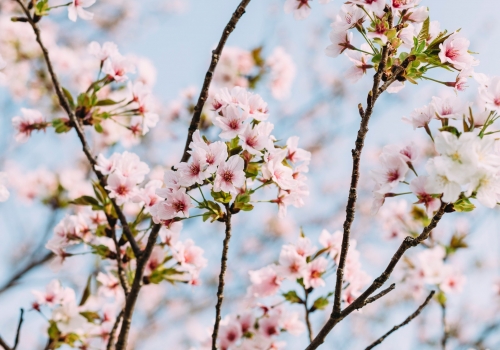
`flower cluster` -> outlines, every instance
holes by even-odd
[[[111,300],[109,291],[119,286],[118,281],[114,276],[103,274],[101,271],[96,279],[101,283],[94,297],[84,293],[82,299],[78,301],[74,290],[68,287],[63,287],[58,280],[53,280],[46,286],[45,291],[32,290],[35,300],[32,304],[33,309],[41,313],[49,320],[48,335],[54,347],[59,347],[64,344],[81,348],[102,348],[106,346],[112,329],[124,298]],[[45,314],[46,309],[50,310],[50,316]]]
[[[296,243],[283,246],[279,258],[279,264],[272,264],[258,270],[249,272],[252,284],[248,290],[249,297],[266,297],[274,295],[280,291],[281,285],[284,280],[296,281],[308,293],[315,289],[325,286],[324,276],[335,270],[340,258],[342,238],[342,232],[338,231],[332,234],[323,229],[319,241],[323,248],[319,250],[313,245],[308,237],[300,237]],[[356,240],[351,240],[344,270],[344,280],[346,284],[342,296],[343,301],[349,304],[360,294],[362,289],[369,280],[369,276],[361,269],[360,254],[356,247]],[[304,299],[300,298],[295,291],[290,291],[282,295],[291,303],[306,303]],[[325,308],[328,303],[328,297],[321,297],[315,301],[315,310],[321,302],[321,308]]]
[[[403,87],[406,80],[415,83],[420,79],[431,80],[460,90],[464,89],[468,77],[472,75],[472,67],[478,64],[469,51],[470,42],[457,32],[449,34],[445,31],[440,31],[439,23],[430,21],[427,6],[416,7],[420,1],[406,1],[392,0],[390,6],[383,0],[353,0],[343,5],[331,25],[332,29],[330,36],[331,45],[327,47],[325,51],[328,56],[335,57],[344,53],[354,65],[346,72],[346,77],[355,82],[361,78],[368,70],[373,68],[377,70],[382,58],[382,47],[388,45],[390,59],[386,65],[382,79],[387,81],[394,72],[395,67],[405,68],[387,88],[388,93],[398,93]],[[437,67],[460,72],[454,82],[444,82],[438,81],[425,75],[430,69]],[[354,46],[353,30],[360,33],[365,42],[358,46]],[[399,17],[396,25],[392,22],[396,16]]]
[[[111,157],[105,158],[101,153],[98,157],[96,169],[104,175],[108,175],[107,184],[106,188],[109,192],[109,197],[115,199],[118,205],[121,205],[131,200],[135,196],[138,191],[137,185],[143,182],[146,174],[148,174],[150,170],[146,163],[140,161],[139,157],[135,153],[125,152],[121,154],[115,152]]]
[[[266,349],[273,350],[284,349],[286,346],[286,342],[275,339],[283,332],[287,332],[292,335],[297,336],[304,332],[305,326],[303,322],[299,320],[299,314],[294,312],[288,312],[279,307],[269,307],[262,305],[257,310],[253,310],[237,315],[227,315],[221,322],[218,340],[220,350],[241,349]]]

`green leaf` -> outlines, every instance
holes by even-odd
[[[232,196],[230,193],[226,193],[222,191],[216,192],[215,193],[212,189],[211,194],[215,201],[226,204],[230,202],[232,200]]]
[[[322,310],[326,308],[327,305],[328,307],[329,302],[327,298],[323,297],[320,297],[314,301],[313,306],[311,311],[320,310]]]
[[[251,204],[239,202],[236,202],[234,205],[235,208],[238,209],[245,211],[249,211],[253,210],[254,206]]]
[[[74,347],[75,343],[80,340],[79,336],[75,333],[66,334],[64,339],[66,344],[67,344],[72,347]]]
[[[38,16],[43,16],[48,15],[48,8],[49,10],[48,0],[40,0],[36,5],[35,10],[35,14]]]
[[[447,299],[445,294],[441,291],[436,295],[436,298],[440,305],[444,306],[446,303]]]
[[[88,322],[93,323],[95,323],[93,322],[100,319],[100,318],[99,314],[95,312],[87,311],[83,311],[85,312],[80,312],[80,316],[81,315],[86,318]]]
[[[116,101],[109,99],[103,99],[105,100],[100,100],[95,103],[95,106],[109,106],[118,104],[122,102],[124,100],[120,101]]]
[[[303,300],[297,295],[296,291],[292,290],[282,294],[282,296],[289,302],[293,304],[294,303],[303,303]]]
[[[60,332],[55,321],[51,320],[49,321],[50,325],[48,329],[48,334],[49,338],[53,340],[57,340],[59,338]]]
[[[71,94],[66,88],[62,87],[62,90],[72,109],[76,108],[75,107],[74,100]]]
[[[110,250],[107,246],[103,245],[93,245],[92,248],[94,249],[93,253],[98,255],[102,257],[103,258],[108,258],[109,256],[111,251]]]
[[[221,207],[216,203],[212,201],[207,201],[208,207],[210,210],[216,214],[221,214],[222,212]]]
[[[71,127],[67,125],[65,121],[61,119],[53,119],[52,121],[52,125],[54,128],[56,133],[65,133],[71,130]]]
[[[470,212],[474,210],[475,208],[474,204],[471,203],[469,199],[463,196],[457,200],[453,205],[454,209],[458,212]]]
[[[235,201],[237,203],[246,203],[250,202],[251,198],[249,194],[246,193],[237,195]]]
[[[458,137],[460,136],[460,131],[459,133],[458,129],[453,126],[445,126],[441,128],[438,130],[443,131],[449,132],[451,133]]]
[[[94,128],[96,132],[100,133],[104,133],[102,132],[104,131],[101,124],[100,123],[96,123],[95,125],[94,123]]]
[[[76,200],[70,201],[71,204],[82,205],[89,205],[99,207],[99,202],[94,198],[90,196],[81,196],[81,197],[74,199]]]
[[[237,147],[230,149],[229,153],[229,157],[230,156],[236,155],[242,152],[243,148],[241,146],[237,146]]]
[[[418,35],[418,38],[419,42],[426,42],[429,36],[430,21],[430,17],[427,17],[427,18],[423,23],[422,29]]]
[[[245,171],[246,177],[252,178],[254,179],[258,176],[260,168],[260,164],[258,163],[248,163],[248,164]]]
[[[91,287],[92,275],[89,275],[85,288],[83,292],[82,297],[80,301],[79,306],[83,306],[91,294]]]

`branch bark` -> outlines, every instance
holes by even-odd
[[[20,312],[20,317],[18,323],[16,334],[13,347],[8,346],[2,338],[0,336],[0,346],[4,348],[4,350],[16,350],[19,343],[20,333],[23,321],[24,321],[23,314],[24,316],[24,309],[21,309]]]
[[[223,294],[225,282],[225,275],[227,268],[227,258],[229,246],[229,242],[231,237],[231,220],[232,216],[230,208],[228,204],[225,205],[226,208],[225,225],[226,226],[225,233],[225,237],[223,243],[223,249],[221,259],[221,270],[219,276],[219,283],[217,293],[217,303],[215,308],[216,312],[216,315],[214,327],[212,335],[212,350],[216,350],[218,345],[216,345],[221,315],[221,309],[223,301]]]
[[[188,152],[190,143],[191,143],[193,134],[199,127],[203,107],[208,97],[209,89],[212,79],[214,73],[226,42],[231,33],[235,28],[237,23],[245,12],[246,7],[250,2],[252,0],[242,0],[233,14],[230,20],[226,26],[223,32],[216,49],[212,51],[212,56],[210,65],[205,77],[203,85],[196,105],[194,109],[194,113],[188,130],[188,133],[181,162],[187,162],[191,156]]]
[[[423,304],[412,314],[402,323],[393,327],[391,330],[378,339],[366,348],[365,350],[369,350],[372,349],[383,342],[388,336],[396,331],[400,328],[408,324],[415,318],[419,316],[419,315],[429,302],[432,298],[435,293],[435,291],[431,291],[431,292],[425,300]]]
[[[112,329],[109,335],[109,337],[107,345],[106,350],[112,350],[113,348],[115,337],[116,332],[118,329],[119,324],[123,316],[123,310],[122,310],[117,317],[114,324]]]
[[[343,310],[341,311],[339,315],[331,315],[326,323],[312,342],[306,349],[307,350],[317,349],[324,341],[326,337],[329,333],[338,323],[355,310],[359,309],[365,306],[370,296],[377,290],[388,280],[394,269],[406,251],[411,248],[417,246],[427,239],[432,231],[441,219],[445,212],[447,205],[446,203],[442,203],[440,208],[432,219],[429,225],[424,228],[420,235],[414,238],[412,237],[406,237],[392,257],[388,265],[382,274],[374,280],[370,286],[352,303]]]
[[[35,260],[32,261],[21,270],[19,271],[8,280],[0,289],[0,294],[4,292],[16,284],[18,280],[24,276],[27,273],[35,268],[40,266],[51,259],[53,256],[54,258],[54,253],[50,252],[49,252],[39,259]]]
[[[133,283],[129,293],[126,299],[125,307],[123,311],[123,320],[115,350],[122,350],[126,349],[128,335],[136,302],[141,288],[143,284],[143,278],[145,267],[151,255],[153,249],[157,240],[161,225],[155,225],[152,230],[148,238],[148,241],[145,249],[139,258],[137,258],[137,265]]]

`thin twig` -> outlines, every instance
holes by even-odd
[[[383,342],[389,335],[396,331],[400,328],[408,324],[415,318],[419,315],[429,302],[432,298],[435,293],[435,291],[431,291],[431,292],[425,300],[423,304],[401,324],[395,326],[389,331],[370,345],[364,350],[368,350],[372,349]]]
[[[106,350],[112,350],[113,348],[115,335],[124,312],[121,309],[121,311],[117,317],[114,324],[112,329],[110,333],[109,332],[109,337],[107,345]]]
[[[8,346],[2,338],[1,336],[0,339],[0,346],[4,348],[4,350],[16,350],[17,346],[18,346],[20,337],[20,333],[23,321],[24,321],[23,317],[24,313],[24,309],[21,308],[20,311],[20,317],[18,323],[16,334],[13,347]]]
[[[415,237],[406,237],[396,252],[392,257],[391,260],[382,274],[374,280],[369,287],[337,316],[331,315],[326,323],[312,342],[306,349],[307,350],[317,349],[324,341],[329,332],[344,318],[354,311],[359,309],[366,305],[367,299],[387,281],[398,263],[406,251],[411,248],[417,246],[427,239],[432,231],[441,219],[445,212],[447,205],[446,203],[442,203],[440,208],[434,216],[428,226],[425,227],[419,236]]]
[[[151,255],[157,239],[161,225],[155,225],[150,233],[146,247],[141,255],[137,260],[137,265],[133,283],[129,293],[126,299],[125,307],[123,313],[123,320],[115,350],[122,350],[126,349],[128,335],[136,302],[141,288],[143,284],[143,276],[146,265]]]
[[[191,156],[188,152],[190,143],[191,143],[193,134],[199,127],[202,111],[205,103],[208,97],[209,89],[211,81],[220,58],[222,54],[223,49],[228,38],[234,29],[239,20],[245,12],[245,9],[251,0],[242,0],[238,6],[224,30],[217,46],[212,52],[212,56],[210,65],[205,77],[203,85],[196,105],[194,109],[194,113],[190,124],[183,154],[180,162],[187,162]]]
[[[14,275],[1,287],[0,288],[0,294],[4,292],[16,284],[20,278],[21,278],[27,273],[33,269],[42,265],[53,257],[55,256],[53,252],[49,252],[39,259],[35,260],[32,261],[21,270],[19,271]]]
[[[357,189],[360,173],[359,169],[360,167],[361,153],[364,146],[364,141],[368,130],[368,126],[375,102],[379,94],[379,86],[381,78],[385,68],[389,52],[389,44],[383,47],[381,61],[377,71],[373,79],[373,86],[368,95],[367,102],[367,106],[364,112],[361,107],[359,109],[361,117],[360,127],[358,131],[354,149],[352,151],[353,164],[350,187],[346,209],[346,217],[343,226],[343,236],[340,257],[338,265],[334,299],[334,306],[331,315],[336,317],[340,314],[341,306],[341,297],[343,284],[344,270],[349,246],[351,226],[354,220],[357,197]]]
[[[395,284],[393,283],[386,289],[374,296],[366,299],[365,303],[363,304],[366,305],[372,303],[377,300],[384,296],[390,292],[395,289]]]
[[[216,350],[217,348],[216,344],[221,316],[221,309],[224,296],[223,295],[225,280],[224,280],[227,267],[227,259],[230,237],[231,239],[231,219],[232,215],[228,204],[226,204],[226,213],[224,222],[226,227],[225,232],[225,237],[223,243],[223,249],[221,257],[221,268],[219,276],[219,281],[217,293],[217,303],[215,308],[216,312],[216,315],[214,327],[212,335],[212,350]]]
[[[303,286],[305,294],[304,302],[305,314],[305,319],[308,332],[309,341],[312,342],[314,336],[311,323],[310,320],[310,311],[311,311],[308,307],[309,292],[307,288],[304,286]]]
[[[111,235],[115,246],[116,252],[116,257],[118,273],[119,280],[125,295],[126,298],[130,292],[130,288],[127,282],[127,280],[123,266],[123,264],[120,251],[120,247],[117,240],[115,227],[114,225],[110,228],[111,230]]]
[[[444,301],[440,301],[441,308],[442,314],[442,318],[443,334],[441,340],[441,348],[442,350],[446,350],[447,341],[449,336],[449,334],[446,319],[446,304]]]
[[[74,127],[81,142],[82,149],[92,167],[93,171],[96,175],[102,187],[106,188],[106,180],[103,174],[96,169],[96,161],[86,140],[83,128],[71,107],[64,93],[58,78],[55,72],[50,58],[49,53],[42,40],[40,30],[38,26],[34,21],[28,9],[21,0],[14,0],[20,5],[28,20],[35,34],[36,39],[41,49],[60,105],[64,110],[68,116],[73,127]],[[140,257],[141,251],[129,227],[125,216],[122,211],[113,198],[110,199],[115,210],[122,225],[124,234],[127,238],[136,257]]]
[[[20,316],[17,329],[15,338],[14,345],[12,349],[14,350],[17,348],[19,341],[20,337],[20,333],[22,325],[24,318],[23,320],[24,309],[21,308],[20,311]]]

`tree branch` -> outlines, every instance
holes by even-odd
[[[396,252],[392,257],[388,265],[382,274],[374,280],[370,286],[356,299],[338,315],[330,315],[330,317],[313,341],[306,349],[307,350],[317,349],[324,341],[329,332],[343,319],[355,310],[359,309],[366,305],[368,298],[388,280],[394,269],[397,264],[407,250],[420,244],[427,239],[432,231],[441,219],[445,212],[447,205],[446,203],[442,203],[440,208],[431,221],[429,225],[425,227],[420,235],[414,238],[412,237],[406,237]]]
[[[28,20],[35,34],[36,40],[41,49],[60,105],[64,110],[68,116],[77,133],[82,145],[82,149],[88,160],[102,187],[105,189],[106,185],[106,180],[103,174],[95,168],[96,162],[88,144],[82,127],[63,92],[60,82],[55,72],[47,49],[43,43],[39,27],[35,22],[28,9],[21,0],[14,0],[20,5]],[[122,225],[124,234],[129,242],[134,253],[137,258],[141,255],[141,251],[129,227],[125,216],[122,211],[113,198],[110,199]]]
[[[449,336],[449,334],[446,319],[446,302],[444,301],[440,301],[440,303],[442,314],[442,318],[443,334],[441,340],[441,348],[442,350],[446,350],[447,341]]]
[[[227,268],[227,259],[230,237],[231,239],[231,220],[232,216],[231,211],[228,204],[225,204],[226,210],[225,220],[224,220],[226,228],[225,231],[225,237],[223,243],[223,249],[221,259],[221,270],[219,276],[219,283],[217,293],[217,303],[215,308],[216,312],[216,315],[214,327],[212,335],[212,350],[216,350],[217,348],[216,344],[221,316],[221,310],[223,299],[223,294],[225,281],[224,279]]]
[[[383,47],[382,56],[378,69],[373,79],[373,86],[368,95],[367,100],[367,106],[364,112],[361,106],[359,110],[361,117],[360,127],[358,131],[354,149],[352,151],[353,164],[349,194],[346,209],[346,217],[343,226],[343,236],[340,257],[338,266],[332,315],[337,317],[340,313],[341,307],[341,295],[343,284],[344,271],[349,245],[351,227],[355,216],[355,209],[357,198],[357,189],[360,173],[359,173],[361,153],[364,146],[364,142],[368,129],[368,124],[373,111],[374,104],[379,94],[379,86],[381,78],[385,68],[389,52],[389,44]]]
[[[377,300],[384,296],[396,288],[394,283],[389,287],[373,297],[367,298],[364,304],[365,305],[372,303]]]
[[[415,318],[419,315],[429,302],[435,293],[435,291],[431,291],[431,292],[425,300],[423,304],[412,314],[402,323],[393,327],[391,330],[378,339],[366,348],[365,350],[369,350],[372,349],[383,342],[389,335],[396,331],[400,328],[408,324]]]
[[[310,320],[310,311],[312,311],[308,308],[308,304],[309,294],[308,289],[304,286],[303,286],[305,294],[304,302],[305,314],[305,319],[308,332],[309,341],[312,342],[314,337],[314,336],[311,323]]]
[[[239,20],[245,12],[245,8],[250,2],[250,0],[242,0],[233,14],[230,20],[226,26],[223,32],[216,49],[212,51],[212,56],[210,65],[205,77],[203,85],[196,105],[194,109],[194,113],[190,124],[183,154],[180,162],[187,162],[191,156],[188,152],[190,143],[191,143],[193,134],[199,127],[203,107],[208,97],[210,84],[225,44],[228,38],[234,29]]]
[[[146,265],[150,257],[158,236],[161,225],[154,225],[152,230],[148,238],[148,241],[145,249],[137,260],[137,265],[133,283],[127,298],[123,312],[123,320],[117,343],[116,344],[116,350],[122,350],[126,349],[128,335],[136,302],[141,288],[143,284],[143,276]]]

